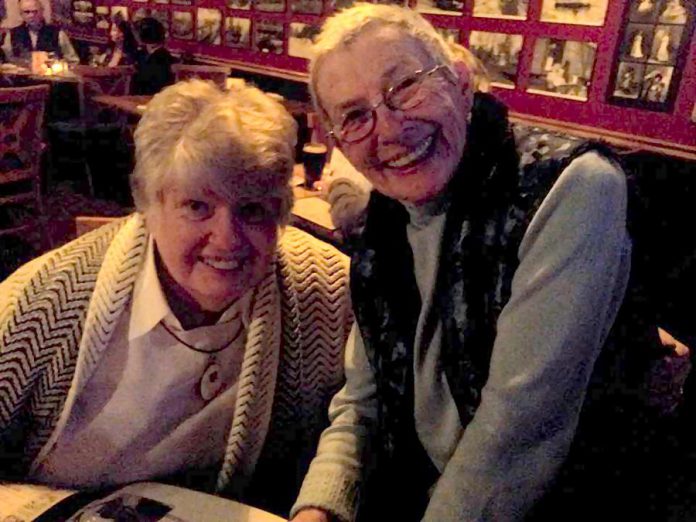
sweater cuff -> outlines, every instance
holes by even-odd
[[[355,474],[341,466],[331,463],[315,463],[310,466],[295,504],[292,508],[290,514],[290,520],[302,509],[312,507],[322,509],[335,516],[342,522],[352,522],[355,518],[357,506],[359,481]]]

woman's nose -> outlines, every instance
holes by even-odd
[[[404,122],[402,110],[393,110],[386,106],[386,104],[383,104],[375,109],[375,132],[381,142],[388,142],[398,138],[402,135]]]
[[[238,217],[228,208],[218,209],[212,225],[212,229],[210,235],[210,242],[221,249],[230,250],[243,245],[246,241],[243,227]]]

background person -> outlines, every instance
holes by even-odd
[[[99,54],[95,56],[92,65],[112,67],[137,64],[140,57],[138,43],[129,22],[120,17],[116,17],[111,26],[109,33],[109,43],[104,53]]]
[[[294,497],[325,421],[327,403],[343,378],[341,356],[350,321],[347,259],[335,249],[286,224],[292,203],[291,178],[297,124],[280,104],[248,85],[224,93],[211,83],[195,80],[167,88],[150,102],[135,132],[136,166],[131,178],[137,213],[84,236],[25,265],[0,285],[0,417],[0,473],[3,480],[29,481],[74,488],[97,488],[151,479],[164,480],[238,498],[284,514]]]
[[[43,12],[43,5],[37,0],[20,0],[19,5],[22,24],[9,30],[2,44],[2,49],[8,61],[31,64],[31,51],[42,51],[54,53],[57,58],[63,59],[72,64],[79,64],[79,58],[74,49],[67,34],[56,26],[46,23]]]
[[[659,477],[649,477],[651,416],[643,395],[647,390],[646,376],[657,342],[657,327],[645,320],[639,302],[628,298],[631,245],[627,230],[627,188],[624,174],[605,147],[583,147],[564,160],[529,166],[521,171],[505,107],[485,93],[473,94],[471,75],[429,23],[413,11],[393,6],[359,4],[328,19],[316,41],[309,77],[315,103],[343,154],[373,185],[364,231],[352,259],[351,286],[356,322],[346,349],[346,384],[331,402],[331,426],[324,433],[293,512],[295,522],[354,519],[357,510],[363,520],[479,521],[484,520],[561,520],[645,516],[642,506]]]
[[[134,94],[147,95],[155,94],[167,86],[173,84],[175,79],[172,69],[175,60],[165,46],[165,29],[160,21],[152,17],[146,17],[139,21],[137,27],[140,41],[143,45],[145,52],[141,54],[133,80],[132,90]]]

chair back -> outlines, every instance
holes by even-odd
[[[43,147],[44,117],[46,102],[50,89],[48,85],[0,89],[0,236],[11,234],[17,235],[31,228],[42,227],[43,213],[40,170]],[[33,216],[28,211],[31,206],[35,211]]]
[[[98,216],[75,216],[75,230],[78,237],[84,234],[121,218],[114,217]]]
[[[101,67],[82,65],[76,65],[73,69],[74,73],[82,79],[79,83],[80,113],[83,120],[96,119],[102,108],[92,102],[91,97],[99,95],[126,95],[130,93],[130,86],[132,77],[136,69],[132,66]]]
[[[230,68],[226,67],[218,66],[192,65],[182,64],[173,64],[172,67],[176,82],[194,78],[211,81],[221,88],[225,89],[225,83],[227,78],[230,74]]]

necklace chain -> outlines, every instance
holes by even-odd
[[[242,327],[241,320],[237,330],[232,337],[230,341],[227,342],[223,345],[221,347],[210,350],[205,350],[194,346],[188,343],[175,334],[165,323],[164,321],[161,321],[161,324],[166,332],[170,334],[174,339],[188,348],[198,353],[211,354],[219,353],[233,344],[237,339],[243,328]]]

